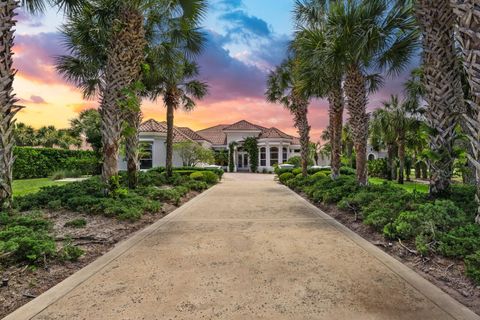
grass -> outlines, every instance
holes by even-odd
[[[58,185],[63,185],[69,182],[63,182],[53,181],[48,178],[42,178],[40,179],[33,179],[17,180],[13,181],[13,190],[14,196],[21,196],[29,194],[38,192],[43,187]]]
[[[409,192],[413,193],[414,191],[422,193],[428,193],[429,191],[429,185],[415,182],[411,182],[405,181],[403,185],[399,184],[395,182],[391,181],[390,184],[398,186],[404,189]],[[376,178],[371,177],[373,178],[369,178],[369,182],[372,184],[382,184],[387,181],[386,179]]]

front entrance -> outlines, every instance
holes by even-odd
[[[238,152],[237,165],[237,170],[240,171],[249,171],[249,158],[248,153],[244,152]]]

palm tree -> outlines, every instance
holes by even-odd
[[[342,85],[343,71],[343,66],[340,61],[334,64],[329,64],[325,63],[325,58],[321,55],[325,53],[322,49],[328,45],[327,41],[328,37],[326,28],[327,22],[327,13],[333,1],[325,0],[297,0],[295,7],[295,17],[297,30],[293,44],[294,49],[301,62],[300,81],[300,86],[302,90],[307,90],[317,97],[327,97],[329,104],[329,137],[331,149],[330,158],[331,156],[332,179],[336,179],[340,176],[342,141],[343,114],[344,108],[344,94]]]
[[[42,12],[47,4],[56,5],[61,8],[70,10],[78,7],[82,2],[82,0],[24,0],[20,1],[14,0],[3,0],[0,6],[0,17],[2,28],[2,34],[0,42],[0,54],[2,58],[0,64],[0,138],[0,210],[4,208],[10,208],[12,204],[12,174],[14,159],[13,153],[14,143],[14,136],[15,116],[23,107],[17,104],[18,100],[13,91],[13,84],[15,77],[16,71],[13,67],[13,55],[14,37],[16,21],[15,18],[17,10],[21,4],[28,12]]]
[[[186,2],[181,0],[163,1],[139,0],[129,4],[129,1],[109,4],[112,0],[102,0],[95,8],[88,8],[71,20],[63,29],[68,45],[71,49],[71,55],[58,58],[58,69],[66,78],[82,88],[86,97],[91,98],[101,92],[100,110],[102,121],[102,139],[104,163],[103,170],[104,182],[108,181],[109,177],[117,173],[117,162],[119,141],[123,130],[125,136],[130,187],[135,187],[138,173],[138,128],[141,120],[140,105],[140,95],[147,94],[140,82],[142,74],[161,67],[155,64],[165,63],[178,54],[178,48],[187,49],[193,54],[199,53],[203,39],[198,30],[198,22],[205,11],[205,0],[194,0]],[[118,22],[122,12],[135,15],[137,19],[136,31],[126,32],[125,28],[116,28],[113,24]],[[126,52],[122,57],[115,57],[110,46],[122,43],[124,50],[118,47],[118,53]],[[104,96],[111,83],[115,85],[113,93],[121,96],[113,99],[113,95]],[[121,35],[112,35],[112,32],[120,32],[123,39],[112,40]],[[125,82],[111,81],[121,76]],[[114,58],[128,59],[114,63]],[[126,36],[132,36],[134,41],[127,41]],[[158,58],[159,54],[164,57],[164,61]],[[113,77],[106,78],[111,72]],[[135,20],[125,19],[131,23]],[[119,62],[126,64],[120,67]]]
[[[464,113],[464,107],[462,87],[454,43],[454,28],[455,16],[450,5],[450,0],[439,0],[434,2],[427,0],[416,0],[416,17],[422,33],[423,45],[423,80],[425,91],[425,99],[428,105],[427,120],[432,132],[430,139],[430,147],[434,156],[430,161],[430,192],[431,196],[437,196],[448,192],[453,171],[454,153],[454,142],[456,138],[455,128],[458,121],[459,114]]]
[[[101,141],[102,140],[100,126],[101,128],[101,121],[99,113],[96,109],[88,109],[82,111],[78,116],[70,121],[71,130],[78,136],[84,136],[87,142],[97,154],[100,154],[102,146]]]
[[[23,123],[18,123],[18,121],[15,125],[14,132],[15,144],[18,146],[33,146],[37,145],[37,142],[35,138],[35,129],[32,127]]]
[[[173,173],[174,112],[181,108],[188,111],[194,109],[196,105],[195,101],[203,98],[208,93],[208,85],[198,80],[194,79],[199,73],[198,67],[196,63],[189,61],[184,55],[178,55],[175,60],[165,59],[167,56],[159,55],[160,60],[154,64],[162,67],[150,71],[150,75],[145,79],[146,89],[154,100],[158,99],[161,96],[166,107],[167,113],[166,165],[166,173],[169,178]]]
[[[309,98],[303,93],[301,93],[298,87],[298,76],[296,68],[297,61],[292,58],[283,62],[275,71],[271,72],[268,78],[267,83],[266,99],[270,102],[275,103],[280,103],[291,112],[294,118],[294,125],[298,130],[300,137],[301,150],[302,168],[302,174],[307,177],[308,162],[310,154],[310,126],[308,122],[308,112]]]
[[[411,6],[397,6],[391,5],[391,1],[383,0],[374,0],[368,1],[350,0],[331,3],[326,20],[326,28],[327,45],[321,49],[322,62],[328,65],[340,64],[344,68],[345,80],[344,87],[348,102],[347,107],[349,113],[356,156],[356,169],[357,181],[359,185],[365,185],[369,182],[367,178],[366,153],[368,134],[368,117],[366,110],[368,99],[368,91],[378,88],[380,78],[377,74],[367,75],[375,70],[385,71],[389,74],[397,74],[407,66],[411,56],[415,49],[417,36]]]
[[[373,112],[370,127],[371,125],[371,135],[372,145],[386,148],[387,152],[387,179],[390,180],[394,179],[396,176],[396,171],[394,163],[395,151],[397,148],[397,133],[395,130],[391,114],[384,104],[384,108],[379,108]]]
[[[471,143],[472,154],[468,158],[475,165],[476,184],[477,188],[476,199],[478,205],[476,222],[480,224],[480,147],[479,143],[480,139],[480,76],[478,72],[480,69],[480,36],[478,33],[478,26],[480,23],[480,9],[475,1],[467,0],[463,1],[457,0],[451,0],[457,18],[458,28],[457,36],[463,53],[463,64],[466,71],[472,97],[472,101],[470,105],[473,110],[472,115],[466,117],[469,136]]]

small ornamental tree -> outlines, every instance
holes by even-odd
[[[244,144],[244,148],[247,152],[249,156],[250,160],[250,166],[251,172],[257,172],[258,166],[258,143],[256,138],[252,137],[248,137],[247,139],[246,137]]]
[[[199,144],[195,142],[189,141],[185,141],[187,142],[182,142],[174,144],[173,148],[179,155],[182,160],[184,166],[191,167],[195,167],[197,164],[202,163],[210,164],[214,162],[214,158],[213,151],[209,149],[204,148]]]

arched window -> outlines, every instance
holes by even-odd
[[[375,160],[375,155],[373,154],[369,154],[368,156],[368,160],[371,161]]]
[[[273,147],[271,148],[270,149],[270,166],[275,166],[273,165],[278,164],[279,153],[279,149],[277,147]]]
[[[288,158],[288,148],[284,147],[283,148],[282,153],[282,157],[283,163],[287,162]]]
[[[265,167],[266,165],[266,149],[267,148],[264,147],[260,148],[260,166],[261,166]]]

